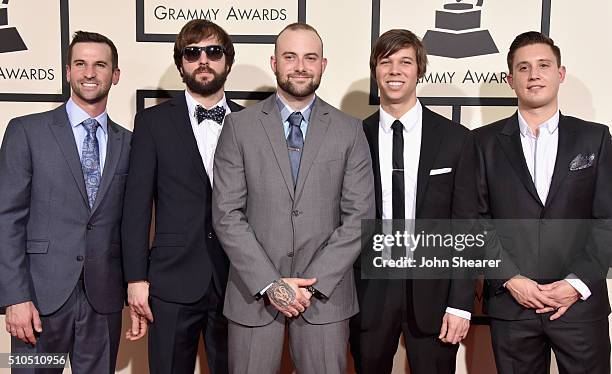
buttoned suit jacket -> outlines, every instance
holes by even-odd
[[[263,298],[257,298],[258,293],[272,282],[282,277],[318,278],[314,287],[326,297],[314,300],[302,315],[310,323],[321,324],[342,321],[358,312],[352,265],[360,251],[360,224],[362,219],[374,218],[373,182],[370,157],[360,121],[341,112],[317,97],[310,116],[297,182],[294,188],[283,126],[276,100],[276,94],[239,113],[232,113],[227,119],[221,134],[215,156],[215,172],[213,195],[213,217],[216,231],[231,263],[224,310],[228,319],[247,326],[263,326],[273,321],[279,312]]]
[[[501,260],[499,268],[491,268],[486,275],[485,306],[488,314],[493,317],[508,320],[519,320],[539,318],[532,309],[523,308],[502,285],[518,273],[543,284],[562,279],[572,273],[587,284],[593,295],[585,301],[579,300],[561,317],[562,321],[581,322],[606,318],[610,311],[605,275],[608,269],[603,253],[612,244],[612,159],[610,133],[606,126],[560,114],[558,129],[558,147],[552,180],[546,201],[541,201],[527,166],[521,143],[518,113],[475,130],[479,159],[479,211],[483,218],[491,220],[496,238],[487,249],[487,258]],[[569,165],[578,155],[595,156],[588,167],[572,170]]]
[[[472,135],[468,129],[437,114],[423,106],[422,119],[422,135],[417,177],[415,221],[417,228],[422,221],[426,227],[435,220],[459,219],[469,222],[477,217],[476,201],[476,154]],[[430,279],[434,276],[426,274],[409,276],[416,278],[406,283],[410,288],[406,294],[408,307],[412,308],[417,329],[424,334],[438,334],[447,306],[471,312],[474,305],[474,296],[475,278],[469,274],[453,275],[449,269],[437,279]],[[384,304],[384,294],[385,280],[358,279],[357,286],[361,310],[359,320],[361,329],[374,328],[385,313],[379,307]],[[376,218],[381,219],[383,214],[382,191],[379,156],[379,123],[380,115],[379,110],[363,121],[363,128],[367,138],[373,162],[375,186]],[[451,168],[450,172],[434,175],[429,175],[432,169]],[[421,252],[428,257],[427,248],[415,250],[415,260]],[[356,262],[357,274],[361,273],[361,263]],[[371,261],[365,255],[363,261]]]
[[[64,104],[56,109],[13,119],[7,127],[0,153],[0,295],[0,305],[6,306],[31,300],[42,314],[49,314],[60,308],[72,293],[82,272],[88,300],[98,313],[120,312],[124,304],[125,290],[122,273],[120,227],[130,145],[131,133],[109,119],[107,133],[107,155],[95,203],[90,210],[78,149]]]
[[[218,295],[223,295],[229,266],[227,257],[220,246],[212,226],[211,211],[211,201],[212,187],[196,142],[190,119],[185,94],[181,93],[170,100],[137,113],[135,121],[122,229],[124,270],[127,281],[149,280],[150,284],[150,294],[168,302],[183,303],[193,303],[202,298],[210,287],[216,287]],[[149,241],[152,211],[155,211],[153,243]],[[243,107],[228,100],[228,105],[232,112],[240,111]]]

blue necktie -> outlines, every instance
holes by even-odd
[[[84,140],[82,149],[81,160],[83,175],[90,208],[93,207],[96,197],[101,178],[98,141],[96,135],[97,128],[99,127],[99,123],[94,119],[89,118],[82,122],[82,124],[87,131],[87,135]]]
[[[302,131],[300,125],[303,118],[302,114],[299,112],[294,112],[289,116],[288,121],[290,125],[287,141],[289,159],[292,171],[294,188],[297,182],[302,150],[304,146],[304,140]]]

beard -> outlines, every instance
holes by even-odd
[[[308,84],[304,87],[299,87],[292,83],[290,79],[294,76],[304,76],[299,74],[290,74],[286,76],[282,76],[278,69],[276,73],[277,84],[281,89],[295,97],[299,97],[300,98],[309,96],[317,90],[320,84],[321,76],[312,76]]]
[[[224,72],[220,73],[206,66],[200,66],[190,74],[184,71],[183,72],[183,81],[191,91],[203,96],[208,96],[217,92],[223,88],[230,70],[226,69]],[[197,74],[201,73],[206,72],[213,75],[213,77],[210,81],[203,82],[197,79]]]

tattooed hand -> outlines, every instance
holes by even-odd
[[[281,278],[273,283],[268,289],[266,293],[272,305],[287,317],[295,317],[304,312],[306,308],[310,306],[310,302],[308,297],[302,291],[299,287],[305,287],[314,284],[316,281],[315,277],[310,279],[294,278]]]

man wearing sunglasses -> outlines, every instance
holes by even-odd
[[[177,37],[174,47],[175,64],[186,86],[186,91],[168,101],[138,113],[135,118],[134,133],[124,209],[123,232],[125,277],[128,283],[128,300],[132,313],[149,322],[149,364],[151,373],[193,373],[200,333],[204,336],[209,369],[211,373],[227,373],[227,321],[221,312],[228,270],[228,260],[219,244],[212,226],[211,207],[213,172],[213,161],[217,140],[227,113],[242,110],[240,106],[226,99],[224,92],[224,84],[233,64],[235,52],[229,35],[219,26],[206,20],[193,20],[186,24]],[[145,323],[143,328],[134,327],[125,333],[128,340],[140,339],[147,332]],[[153,202],[155,204],[154,239],[149,252],[149,235]]]
[[[360,251],[360,220],[374,217],[373,175],[367,142],[359,121],[344,114],[315,95],[327,62],[323,55],[322,41],[314,28],[300,22],[286,27],[278,36],[270,65],[277,78],[277,91],[266,100],[228,118],[221,135],[215,157],[215,176],[213,194],[213,218],[217,232],[231,263],[224,313],[228,318],[230,373],[277,373],[280,367],[284,336],[287,329],[292,358],[300,374],[345,373],[350,318],[358,309],[352,266]]]

